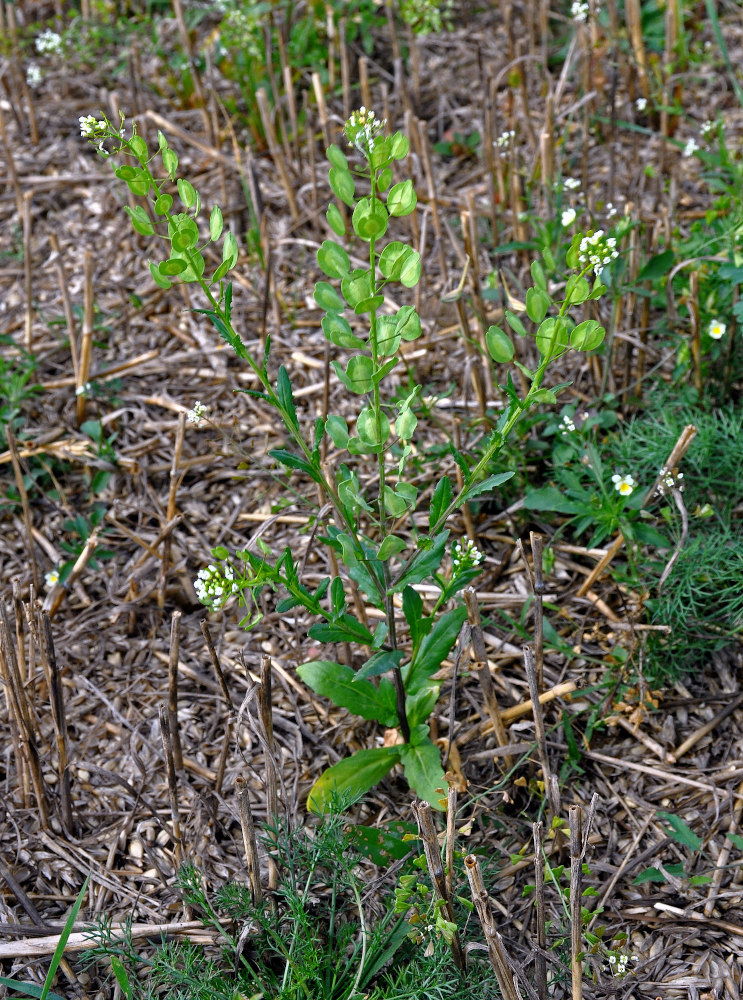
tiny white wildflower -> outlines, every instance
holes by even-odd
[[[41,69],[35,62],[30,62],[26,69],[26,80],[29,86],[34,87],[38,86],[42,82],[43,76]]]
[[[708,333],[711,338],[715,340],[721,339],[724,335],[726,331],[726,324],[722,321],[717,319],[713,319],[708,326]]]
[[[699,148],[699,146],[695,139],[692,136],[687,142],[683,150],[682,155],[687,158],[692,157]]]
[[[578,22],[581,23],[586,21],[589,13],[589,4],[583,0],[573,0],[571,7],[571,17]]]
[[[641,113],[645,111],[647,107],[648,102],[645,97],[640,97],[636,99],[635,104],[636,110]]]
[[[344,127],[344,131],[348,142],[365,155],[370,154],[374,147],[376,140],[386,125],[386,120],[377,119],[374,112],[362,106],[356,111],[352,112]]]
[[[91,391],[91,382],[85,382],[84,384],[76,388],[76,396],[88,396]]]
[[[576,430],[576,426],[573,419],[567,414],[563,416],[561,423],[560,431],[563,436],[566,436]]]
[[[198,425],[205,416],[209,408],[201,402],[197,400],[194,404],[193,408],[187,411],[187,422]]]
[[[705,139],[709,139],[716,130],[717,128],[717,122],[711,120],[707,120],[701,125],[700,130],[701,136]]]
[[[614,954],[610,954],[608,959],[609,963],[613,965],[616,964],[617,960],[616,956]]]
[[[628,496],[632,494],[637,483],[631,475],[623,475],[616,474],[611,477],[615,487],[615,489],[623,496]]]
[[[580,186],[580,182],[577,178],[568,177],[563,179],[563,187],[569,190],[577,190]]]
[[[617,971],[618,975],[623,975],[626,971],[626,967],[623,963],[619,963],[617,967]]]
[[[60,575],[58,569],[54,568],[45,574],[45,584],[47,589],[51,589],[58,584],[60,579]]]
[[[611,219],[617,215],[617,209],[612,202],[607,202],[605,207],[607,218]]]
[[[36,50],[41,54],[46,53],[54,54],[61,53],[63,46],[61,35],[47,28],[36,38],[35,43]]]
[[[470,538],[455,542],[452,558],[453,570],[456,573],[460,571],[466,570],[478,565],[484,559],[484,555],[477,548]]]
[[[669,470],[663,466],[659,471],[659,479],[656,489],[657,495],[662,496],[674,489],[683,492],[684,488],[683,480],[684,474],[675,470]]]
[[[515,137],[515,130],[511,129],[512,130],[506,130],[499,135],[494,141],[493,145],[498,149],[506,149],[511,145],[513,140]]]
[[[575,208],[569,208],[562,211],[561,222],[562,226],[566,228],[570,226],[575,220],[577,214]]]

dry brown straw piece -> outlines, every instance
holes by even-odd
[[[467,587],[464,592],[464,597],[470,625],[472,659],[477,672],[487,712],[499,747],[503,747],[509,745],[509,737],[501,715],[491,675],[481,627],[481,619],[476,591],[473,587]],[[513,758],[506,754],[504,761],[507,771],[513,767]]]
[[[535,955],[535,985],[540,1000],[547,1000],[547,978],[546,955],[547,945],[545,891],[544,874],[544,858],[542,845],[543,829],[543,822],[533,823],[536,919],[537,929],[537,947]]]
[[[419,802],[417,806],[417,815],[420,838],[423,845],[428,869],[437,898],[444,902],[443,912],[446,920],[454,924],[455,920],[450,897],[448,893],[447,880],[441,858],[440,850],[432,814],[431,805],[427,802]],[[454,962],[460,970],[464,971],[466,967],[466,960],[459,935],[458,930],[455,930],[450,945]]]
[[[572,1000],[581,1000],[583,994],[582,983],[582,873],[583,846],[581,809],[579,805],[570,805],[569,810],[570,848],[570,906],[571,928],[571,960]]]
[[[173,754],[171,736],[169,726],[168,713],[165,707],[160,705],[158,709],[162,743],[165,757],[172,825],[173,826],[174,862],[176,870],[180,866],[183,860],[183,855],[180,820],[177,792],[177,780]]]
[[[68,754],[68,734],[65,711],[63,686],[57,663],[49,614],[42,611],[43,641],[41,645],[41,651],[47,666],[47,674],[50,679],[50,697],[57,752],[57,768],[60,793],[60,809],[62,822],[67,832],[71,835],[73,828],[73,822]]]
[[[254,905],[259,905],[263,897],[260,876],[255,828],[250,803],[249,790],[243,777],[237,775],[235,782],[237,793],[239,812],[251,894]]]
[[[177,772],[183,771],[183,757],[179,730],[178,711],[178,667],[181,611],[177,610],[172,614],[169,656],[169,695],[168,714],[169,728],[171,737],[174,765]]]
[[[464,863],[470,886],[471,896],[482,927],[484,936],[487,943],[489,956],[504,1000],[522,1000],[516,987],[507,954],[502,939],[496,930],[489,899],[478,860],[474,855],[470,854],[465,857]]]

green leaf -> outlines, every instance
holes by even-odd
[[[398,131],[389,138],[389,155],[394,159],[399,160],[404,158],[409,153],[409,140],[407,136]]]
[[[380,689],[366,679],[358,679],[351,667],[329,661],[311,661],[298,667],[297,672],[304,682],[315,692],[330,699],[335,704],[367,720],[377,721],[389,728],[397,725],[397,717],[393,689],[391,702],[389,688]]]
[[[166,289],[170,288],[172,283],[164,276],[160,274],[159,266],[150,260],[149,267],[153,279],[159,287]]]
[[[172,196],[168,194],[159,195],[154,204],[154,210],[156,214],[165,215],[169,212],[173,202]]]
[[[364,394],[373,390],[373,363],[371,358],[365,355],[357,355],[350,359],[344,372],[339,362],[333,360],[332,365],[341,382],[351,391],[358,394]]]
[[[210,239],[214,241],[218,240],[223,230],[223,215],[221,209],[218,205],[214,205],[211,212],[209,224],[210,234]]]
[[[420,549],[416,554],[410,567],[390,590],[395,593],[401,591],[407,586],[421,582],[439,569],[444,554],[444,550],[449,534],[447,529],[435,536],[431,544],[425,547],[419,542]]]
[[[568,347],[567,323],[563,317],[549,317],[542,322],[536,334],[536,344],[541,354],[546,357],[552,357]]]
[[[417,693],[406,698],[406,713],[411,730],[428,719],[439,698],[440,684],[428,684]]]
[[[580,504],[570,499],[560,490],[553,486],[547,486],[540,489],[527,492],[523,502],[527,509],[551,511],[568,514],[578,513],[582,508]]]
[[[396,331],[404,341],[412,341],[418,338],[422,332],[420,319],[413,306],[402,306],[395,315],[396,327]]]
[[[565,302],[571,306],[579,304],[587,300],[591,293],[591,289],[586,278],[580,275],[572,275],[568,280],[565,291]]]
[[[320,482],[320,474],[304,457],[298,456],[284,449],[274,449],[268,453],[277,461],[289,468],[299,470],[304,472],[308,475],[316,482]]]
[[[364,348],[366,343],[354,334],[347,320],[335,312],[328,312],[321,322],[323,332],[330,343],[343,348],[351,349]]]
[[[734,846],[743,852],[743,836],[733,833],[727,832],[726,836],[730,839]]]
[[[374,654],[359,670],[356,674],[356,681],[375,676],[379,676],[388,672],[399,665],[403,657],[403,651],[399,650],[382,650]],[[391,705],[395,706],[394,686],[393,688]]]
[[[387,190],[393,178],[392,170],[388,167],[384,167],[378,174],[376,187],[378,192],[382,193]]]
[[[536,286],[543,291],[547,293],[547,282],[544,270],[541,264],[537,260],[531,262],[530,269],[532,278]]]
[[[320,308],[329,311],[341,312],[345,306],[344,301],[333,287],[328,282],[320,281],[315,284],[313,296],[315,301]]]
[[[370,296],[357,302],[354,308],[355,314],[359,315],[368,312],[375,312],[384,302],[384,296],[380,294],[376,295]]]
[[[352,218],[352,224],[355,232],[360,239],[367,241],[381,237],[387,229],[389,214],[383,203],[377,198],[362,198],[355,207]]]
[[[499,327],[492,324],[486,333],[486,343],[490,356],[496,363],[501,364],[509,363],[512,359],[514,355],[514,346],[508,334]]]
[[[395,535],[389,535],[384,540],[380,546],[376,557],[382,562],[386,561],[396,555],[405,550],[407,546],[406,541]]]
[[[27,997],[36,998],[40,998],[43,992],[42,987],[37,984],[25,982],[14,978],[0,976],[0,984],[16,990]],[[46,992],[46,1000],[65,1000],[65,998],[53,992]]]
[[[365,269],[355,269],[350,275],[344,278],[341,282],[341,290],[344,297],[351,308],[355,308],[356,305],[367,299],[374,294],[370,272]]]
[[[346,613],[339,617],[332,623],[316,623],[309,628],[308,634],[311,638],[315,638],[324,643],[351,641],[371,646],[373,642],[373,635],[366,627],[351,615]]]
[[[667,274],[673,264],[675,255],[673,250],[668,249],[650,258],[637,275],[636,282],[640,282],[654,280]]]
[[[140,135],[134,135],[129,142],[129,147],[133,153],[142,164],[146,163],[149,157],[149,154],[146,142]]]
[[[168,148],[162,149],[162,158],[163,166],[171,181],[175,180],[175,176],[178,166],[178,157],[174,150]]]
[[[387,280],[399,281],[403,266],[408,258],[416,252],[409,246],[399,241],[394,241],[387,245],[380,256],[379,261],[379,267],[382,274]]]
[[[666,831],[672,839],[694,851],[698,851],[702,845],[702,841],[686,823],[679,817],[673,814],[667,812],[659,811],[656,815],[668,823],[671,829]]]
[[[53,982],[58,968],[62,960],[67,943],[80,910],[90,879],[90,875],[88,875],[66,920],[53,954],[40,996],[40,1000],[47,1000]]]
[[[161,262],[158,267],[161,275],[168,276],[175,276],[183,273],[188,268],[188,262],[181,258],[175,257],[165,261]]]
[[[342,216],[335,202],[329,204],[326,214],[326,219],[333,232],[338,236],[344,236],[346,231]]]
[[[332,166],[341,171],[349,171],[348,162],[346,156],[338,146],[332,143],[326,150],[326,157]]]
[[[488,491],[493,490],[513,477],[514,473],[512,470],[507,472],[493,475],[469,488],[460,501],[460,506],[474,497]]]
[[[317,252],[317,262],[322,271],[331,278],[341,279],[350,274],[350,262],[348,254],[339,244],[331,240],[324,240]]]
[[[130,982],[125,967],[120,959],[115,955],[111,955],[111,967],[117,981],[123,993],[127,1000],[131,1000],[132,990]]]
[[[650,867],[642,872],[633,880],[633,884],[637,885],[649,882],[658,883],[664,883],[667,881],[665,876],[657,867]],[[684,877],[684,873],[683,864],[669,864],[664,866],[669,873],[678,877]]]
[[[178,178],[177,183],[178,192],[181,200],[187,209],[193,208],[196,204],[198,199],[198,195],[192,184],[184,178]]]
[[[290,378],[285,367],[283,365],[279,367],[277,383],[277,395],[284,412],[285,417],[292,427],[298,428],[298,423]]]
[[[505,310],[505,318],[507,323],[516,334],[520,336],[527,336],[527,330],[523,323],[514,313],[509,310]]]
[[[401,759],[406,779],[410,786],[420,799],[428,802],[434,808],[442,811],[445,807],[446,795],[446,782],[441,763],[441,756],[438,747],[429,741],[416,746],[405,745],[402,749]]]
[[[329,170],[329,182],[334,194],[343,202],[350,207],[353,207],[355,186],[353,177],[347,169],[341,169],[334,167]]]
[[[223,261],[225,262],[229,261],[229,268],[234,267],[238,258],[238,246],[236,238],[230,231],[226,233],[223,243]]]
[[[374,410],[371,406],[367,406],[358,414],[356,426],[359,437],[366,445],[379,446],[385,443],[390,433],[390,423],[385,415],[381,414],[378,422]]]
[[[546,292],[539,288],[532,287],[527,290],[526,297],[526,308],[527,314],[532,321],[538,324],[542,322],[551,304],[551,298]]]
[[[410,288],[415,287],[420,279],[422,268],[420,256],[415,250],[413,253],[404,263],[400,276],[400,283],[405,287]]]
[[[343,806],[347,807],[380,781],[400,759],[401,747],[381,747],[360,751],[334,765],[323,773],[310,791],[307,801],[307,806],[310,811],[317,814],[327,811],[332,806]]]
[[[155,231],[154,227],[150,219],[145,210],[142,206],[136,206],[133,208],[125,205],[125,210],[129,216],[135,231],[141,235],[152,235]]]
[[[430,629],[432,625],[432,619],[423,617],[423,602],[421,596],[410,586],[406,586],[403,591],[402,602],[403,613],[410,629],[412,645],[414,649],[418,646],[419,642]]]
[[[384,315],[377,318],[376,332],[377,336],[377,351],[380,356],[388,357],[395,354],[399,347],[401,337],[397,330],[396,317]]]
[[[175,216],[169,221],[168,229],[172,244],[173,250],[180,253],[193,248],[198,242],[198,228],[195,222],[187,216],[181,214]]]
[[[432,531],[451,502],[452,496],[452,491],[451,482],[447,477],[443,477],[437,484],[433,494],[429,514],[429,529]]]
[[[423,639],[412,661],[403,671],[406,691],[410,695],[414,694],[424,686],[432,675],[440,669],[442,663],[455,643],[462,625],[467,616],[467,609],[463,606],[459,606],[442,615],[434,624],[432,629]]]
[[[348,429],[346,420],[342,416],[336,415],[329,415],[326,420],[326,429],[336,448],[346,448],[349,437]]]
[[[577,325],[570,334],[570,345],[575,349],[581,351],[587,351],[595,349],[603,342],[605,335],[605,330],[603,326],[596,321],[589,319]]]
[[[387,209],[390,215],[395,216],[404,216],[409,214],[415,209],[417,202],[417,196],[411,179],[406,180],[394,185],[390,190],[387,196]]]

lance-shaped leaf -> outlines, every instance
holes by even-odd
[[[365,679],[359,679],[351,667],[330,661],[309,661],[297,668],[297,672],[304,682],[315,692],[330,699],[333,703],[367,720],[376,721],[387,727],[396,726],[398,721],[396,712],[394,687],[389,683],[378,687]]]
[[[315,783],[308,796],[307,805],[310,811],[318,814],[326,811],[331,807],[347,807],[381,780],[400,759],[401,747],[395,746],[362,750],[341,761],[325,771]]]

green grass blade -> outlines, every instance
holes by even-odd
[[[42,993],[42,987],[31,983],[26,983],[16,979],[5,977],[0,977],[0,984],[20,992],[26,996],[34,998],[40,998]],[[64,998],[55,993],[49,992],[46,994],[47,1000],[64,1000]]]
[[[735,71],[730,59],[726,45],[722,35],[717,14],[713,0],[705,0],[706,8],[709,19],[712,26],[720,53],[730,78],[731,83],[741,106],[743,109],[743,90],[737,79]]]
[[[67,942],[81,907],[90,879],[88,874],[63,928],[57,945],[55,949],[39,1000],[49,1000],[51,984],[62,959]]]

